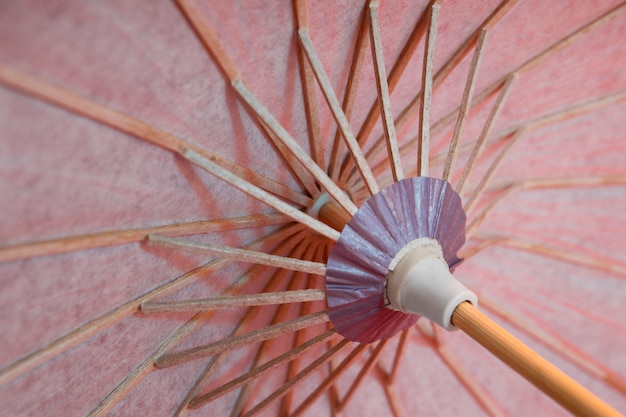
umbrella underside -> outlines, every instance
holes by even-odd
[[[324,199],[336,202],[340,215],[350,217],[381,189],[418,175],[444,179],[460,195],[467,220],[455,275],[479,296],[479,305],[510,331],[620,411],[626,412],[626,328],[618,321],[625,296],[626,146],[621,138],[626,130],[626,5],[618,1],[582,2],[574,8],[558,2],[488,1],[470,5],[461,1],[407,2],[269,2],[259,6],[187,0],[144,3],[47,1],[1,2],[0,7],[0,211],[0,330],[0,402],[9,415],[254,415],[338,415],[508,415],[566,415],[564,411],[463,335],[443,332],[422,318],[390,338],[374,343],[354,343],[334,331],[325,296],[326,263],[340,233],[311,208]]]

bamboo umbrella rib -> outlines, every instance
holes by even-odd
[[[368,35],[369,27],[366,16],[366,11],[367,5],[365,5],[360,24],[360,28],[357,36],[349,74],[342,105],[343,111],[349,121],[351,118],[352,112],[362,70],[369,39]],[[333,180],[338,181],[341,170],[340,170],[342,161],[341,156],[345,153],[343,147],[344,143],[341,139],[341,132],[337,129],[333,142],[328,169],[329,174]]]
[[[428,20],[428,13],[422,13],[415,26],[409,38],[405,44],[397,60],[391,70],[388,79],[388,84],[390,92],[394,90],[417,48],[426,31]],[[375,103],[373,103],[361,128],[357,136],[358,142],[363,146],[371,133],[380,114],[379,111],[380,107]],[[345,159],[340,174],[341,181],[346,181],[351,170],[352,166],[349,159]],[[427,11],[435,4],[441,0],[431,0],[426,8]],[[382,137],[378,141],[382,148],[384,141]],[[373,155],[371,151],[366,154],[366,159]]]
[[[139,297],[109,311],[87,322],[29,354],[0,369],[0,385],[7,383],[50,359],[80,343],[88,338],[133,314],[137,311],[143,301],[161,296],[181,288],[199,279],[207,273],[215,271],[222,267],[226,264],[226,260],[221,259],[205,264],[171,280]],[[246,247],[250,249],[257,249],[265,245],[283,241],[290,242],[289,237],[298,228],[290,227],[283,230],[261,238]]]
[[[507,143],[492,162],[491,164],[483,176],[479,184],[474,189],[470,197],[464,205],[464,210],[467,216],[471,213],[478,202],[485,189],[488,185],[502,161],[509,153],[525,132],[525,129],[514,132]]]
[[[264,252],[207,244],[203,244],[184,239],[167,237],[158,235],[149,235],[147,241],[149,245],[187,251],[195,253],[219,256],[226,259],[230,259],[242,262],[246,262],[310,273],[312,274],[325,275],[326,269],[326,265],[322,263],[314,262],[268,254]]]
[[[126,376],[123,381],[119,384],[91,411],[87,415],[87,417],[93,417],[102,416],[108,414],[114,406],[136,386],[140,381],[144,377],[150,372],[154,370],[154,360],[169,349],[177,344],[186,336],[208,318],[206,313],[198,313],[184,325],[180,327],[155,351],[130,372]]]
[[[281,415],[288,415],[291,409],[293,398],[293,391],[290,391],[284,395],[281,402]],[[287,371],[285,377],[287,381],[295,376],[300,362],[299,357],[298,357],[288,363]],[[308,329],[303,329],[296,332],[293,341],[293,349],[305,342],[307,337]],[[326,245],[319,245],[312,259],[318,261],[326,259],[325,248]],[[302,305],[301,316],[313,313],[314,303],[309,303]],[[315,287],[316,282],[310,282],[314,279],[318,279],[322,278],[318,276],[309,276],[309,281],[306,287]],[[330,323],[326,323],[329,325],[329,329],[332,330]],[[322,281],[326,278],[324,277]]]
[[[240,390],[234,405],[231,411],[231,417],[239,416],[246,406],[253,391],[253,384],[249,383]],[[305,275],[302,273],[295,273],[287,286],[287,290],[295,290],[308,287],[308,279],[309,275]],[[261,360],[268,356],[268,352],[274,340],[270,339],[263,342],[257,352],[256,356],[250,367],[252,369],[260,366]],[[270,324],[275,324],[287,320],[287,314],[294,311],[285,305],[281,305],[276,311]],[[318,251],[318,246],[311,242],[309,242],[306,252],[304,253],[305,259],[309,259],[316,260],[315,255]],[[295,312],[295,316],[304,316],[311,313],[313,309],[307,308],[305,310],[304,306],[312,306],[312,303],[298,305]],[[306,331],[307,329],[297,330],[296,333]],[[256,384],[262,384],[260,381]],[[312,327],[308,329],[314,330]]]
[[[502,190],[498,196],[497,196],[485,207],[483,209],[466,227],[466,239],[468,240],[472,238],[475,231],[482,223],[491,212],[496,209],[498,205],[508,197],[518,191],[521,187],[513,185]]]
[[[396,391],[393,384],[389,383],[388,375],[383,366],[379,360],[375,369],[378,377],[384,390],[388,404],[394,416],[395,417],[405,417],[406,415],[399,399]]]
[[[578,103],[572,106],[566,107],[540,116],[516,123],[500,130],[489,136],[486,142],[488,144],[503,140],[512,134],[522,129],[529,131],[532,129],[537,129],[569,118],[573,118],[582,115],[609,105],[617,103],[626,99],[626,90],[622,90],[614,93]],[[441,153],[433,157],[431,163],[435,164],[440,163],[445,156]],[[467,144],[460,150],[465,151],[471,147],[471,144]],[[377,172],[380,168],[376,167],[373,172]],[[405,150],[401,148],[401,153]]]
[[[296,178],[308,193],[315,198],[321,193],[315,181],[308,172],[290,152],[287,146],[279,139],[271,128],[266,125],[263,121],[257,119],[261,128],[267,139],[269,139],[273,145],[279,151],[280,155],[287,164],[290,170],[294,173]]]
[[[595,186],[621,186],[626,185],[626,175],[608,175],[604,176],[593,176],[556,178],[536,178],[517,182],[501,184],[487,190],[501,193],[473,219],[466,228],[466,235],[468,239],[471,237],[476,229],[486,217],[490,213],[503,201],[510,195],[520,190],[537,189],[550,189]]]
[[[325,236],[336,241],[339,237],[339,233],[325,224],[281,200],[260,188],[224,169],[214,162],[203,156],[191,149],[184,149],[180,154],[185,158],[224,181],[268,205],[273,208]]]
[[[371,46],[378,93],[378,99],[380,111],[382,118],[384,133],[387,144],[387,151],[394,181],[398,181],[404,179],[404,174],[402,169],[397,138],[393,119],[385,66],[382,47],[382,41],[380,32],[378,12],[378,0],[372,0],[369,5],[370,39]]]
[[[444,345],[438,346],[435,350],[439,357],[447,368],[452,372],[455,377],[469,392],[483,410],[493,417],[507,417],[508,413],[501,407],[485,389],[482,385],[475,380],[472,376],[460,363],[454,356],[448,347]]]
[[[314,72],[319,85],[341,133],[346,145],[355,161],[363,179],[371,195],[375,194],[379,191],[379,187],[352,131],[349,123],[342,109],[338,99],[322,65],[311,40],[306,26],[301,26],[298,30],[298,35],[306,56]]]
[[[498,6],[457,49],[450,58],[446,61],[433,78],[433,88],[436,88],[443,83],[452,70],[457,67],[462,60],[470,51],[472,46],[478,37],[483,28],[490,28],[499,22],[502,17],[506,15],[518,0],[503,0]],[[416,96],[402,111],[396,119],[396,129],[399,130],[407,123],[420,106],[423,91],[420,91]],[[445,118],[434,124],[431,129],[434,134],[438,132],[456,116],[458,108]],[[381,136],[375,141],[373,146],[366,152],[366,159],[380,152],[384,146],[384,138]],[[353,174],[352,167],[346,166],[343,173],[342,180],[347,181]],[[389,84],[392,92],[395,85],[390,81],[394,74],[394,70],[391,71]],[[429,7],[437,3],[436,1],[430,3]],[[413,41],[412,37],[407,44]]]
[[[571,344],[564,341],[560,338],[543,331],[539,326],[523,319],[522,315],[512,312],[482,294],[480,295],[481,305],[504,319],[534,339],[558,353],[561,354],[572,363],[588,374],[610,385],[624,394],[626,394],[626,382],[619,376],[583,352],[577,349]]]
[[[241,335],[227,338],[210,344],[189,349],[175,353],[163,355],[157,359],[156,364],[158,368],[164,368],[173,366],[193,360],[213,355],[221,352],[228,351],[247,345],[256,343],[283,335],[284,334],[321,323],[327,322],[329,319],[327,312],[323,311],[274,325]]]
[[[452,138],[450,144],[443,171],[442,179],[448,181],[455,164],[457,155],[457,147],[463,132],[465,125],[468,116],[479,69],[482,58],[484,47],[488,32],[485,26],[481,31],[477,41],[473,57],[469,67],[468,74],[461,102],[459,114]]]
[[[557,177],[553,178],[532,178],[517,183],[522,189],[536,189],[580,187],[613,186],[621,186],[626,185],[626,175],[598,175],[596,176],[591,176],[569,177],[561,178]]]
[[[390,93],[393,92],[402,76],[426,31],[428,20],[428,14],[423,12],[417,21],[413,30],[391,70],[387,81]],[[358,141],[362,146],[369,136],[379,115],[380,107],[373,103],[361,128],[357,136]],[[439,3],[442,0],[431,0],[424,10],[429,10],[435,4]]]
[[[46,256],[103,247],[127,244],[142,241],[151,233],[160,234],[167,236],[176,236],[202,234],[248,228],[255,228],[282,224],[287,222],[289,218],[283,215],[269,214],[260,214],[233,218],[172,224],[143,228],[116,230],[27,243],[0,247],[0,263],[42,256]]]
[[[185,396],[172,416],[177,417],[183,413],[187,408],[189,404],[196,396],[205,382],[212,374],[221,361],[226,358],[226,352],[214,355],[205,367]],[[258,312],[258,307],[254,307],[247,310],[238,322],[229,337],[235,336],[246,330],[246,328],[255,317]],[[279,284],[295,272],[281,269],[277,269],[264,287],[262,291],[273,291],[277,289]],[[307,253],[309,245],[303,245],[301,240],[294,246],[284,246],[289,249],[287,255],[299,258]],[[259,265],[254,265],[239,281],[244,282],[256,275],[257,271],[265,267]],[[231,294],[242,287],[235,287],[231,286],[221,294],[227,293]]]
[[[238,394],[237,398],[230,414],[233,417],[238,416],[245,407],[252,393],[253,384],[251,383],[242,387]],[[302,303],[297,307],[295,312],[286,305],[281,305],[274,309],[274,314],[269,324],[273,325],[287,320],[289,314],[295,313],[295,316],[302,316]],[[250,369],[256,368],[264,359],[268,357],[271,348],[275,341],[273,338],[262,342],[257,350],[254,358],[250,365]],[[287,290],[297,290],[306,285],[306,281],[301,273],[293,275],[287,286]],[[308,259],[315,250],[315,245],[309,242],[304,255]]]
[[[485,143],[490,145],[494,142],[507,138],[512,134],[522,129],[529,131],[569,118],[576,117],[584,114],[621,101],[626,99],[626,90],[622,90],[618,92],[577,103],[571,106],[556,110],[550,113],[523,121],[502,129],[488,137]],[[446,160],[447,156],[446,152],[441,152],[431,157],[430,162],[433,166],[442,163]],[[410,140],[400,148],[400,152],[402,158],[414,150]],[[373,167],[373,171],[375,175],[379,176],[386,171],[386,165],[380,163]],[[476,140],[460,146],[458,152],[465,152],[472,148]],[[353,176],[348,183],[348,186],[353,185]],[[437,122],[432,130],[436,130],[439,122]]]
[[[346,211],[352,215],[356,214],[357,208],[354,204],[345,194],[310,157],[288,133],[260,102],[256,99],[245,85],[238,80],[232,83],[233,87],[241,97],[267,126],[272,130],[285,146],[287,146],[292,153],[307,169],[324,188]]]
[[[388,374],[388,379],[389,383],[394,383],[398,371],[400,367],[400,363],[406,349],[408,339],[409,329],[405,329],[402,333],[398,342],[398,344],[395,352],[393,361],[391,369]]]
[[[439,8],[440,4],[434,4],[431,8],[429,23],[429,27],[426,33],[424,60],[422,71],[422,99],[420,102],[420,121],[418,129],[418,133],[417,172],[418,176],[428,176],[429,151],[430,143],[430,117],[432,96],[433,84],[433,71],[437,29]]]
[[[350,386],[350,387],[339,403],[337,405],[338,411],[341,412],[345,407],[348,403],[366,376],[368,375],[372,368],[376,363],[383,349],[386,345],[390,339],[386,339],[381,341],[380,341],[372,351],[370,356],[360,369],[358,374]]]
[[[275,400],[281,397],[291,390],[302,380],[309,376],[309,375],[332,359],[338,352],[350,342],[346,339],[342,339],[339,343],[316,359],[294,377],[256,405],[241,417],[251,417],[259,413],[262,409]]]
[[[331,384],[327,391],[327,394],[329,402],[334,405],[338,404],[340,395],[339,394],[336,384]],[[332,374],[336,368],[334,359],[330,359],[326,364],[326,375]],[[328,341],[326,349],[331,349],[336,343],[336,339]],[[328,328],[331,329],[332,327],[332,323],[328,322]]]
[[[596,28],[608,23],[610,21],[626,10],[626,2],[618,5],[604,14],[577,29],[568,35],[550,45],[511,71],[510,73],[517,73],[520,75],[550,58]],[[481,103],[490,96],[505,82],[508,75],[503,76],[482,90],[473,100],[472,107]],[[433,126],[433,130],[440,131],[454,119],[459,110],[458,108],[453,110],[441,119]],[[399,119],[403,117],[404,112],[402,113]]]
[[[184,336],[189,334],[200,325],[210,319],[216,313],[213,311],[200,313],[174,333],[157,351],[144,360],[141,364],[128,374],[126,378],[99,404],[89,417],[104,414],[118,403],[143,377],[147,375],[146,370],[154,370],[154,361],[162,354],[177,344]],[[262,267],[257,265],[245,274],[241,276],[232,284],[222,292],[224,294],[242,290],[244,284],[250,280],[256,270]],[[245,314],[233,331],[234,334],[247,324],[250,318],[251,314]],[[204,369],[203,373],[209,374],[213,368],[212,366],[218,364],[216,359]],[[291,250],[299,252],[299,243]],[[170,341],[174,336],[176,339],[175,343]],[[282,244],[276,250],[283,250]],[[273,279],[277,282],[281,279]],[[175,415],[179,414],[178,410]]]
[[[326,341],[330,338],[336,336],[335,330],[329,330],[301,344],[297,347],[285,353],[280,355],[273,359],[230,381],[207,393],[192,400],[190,404],[190,408],[197,408],[226,394],[244,385],[248,384],[253,380],[260,377],[265,373],[285,363],[287,363],[297,358]]]
[[[508,136],[511,132],[521,129],[519,128],[535,129],[567,119],[574,117],[626,100],[626,90],[621,90],[616,92],[581,102],[569,107],[566,107],[528,120],[514,125],[500,131],[494,134],[492,140],[496,140]]]
[[[302,303],[323,300],[325,299],[325,291],[317,289],[302,290],[286,291],[235,296],[225,296],[212,298],[162,302],[153,302],[149,301],[141,303],[141,311],[147,314],[152,313],[173,312],[210,310],[220,308],[247,307],[295,303]]]
[[[309,395],[295,411],[291,415],[292,417],[296,417],[305,411],[319,396],[323,394],[328,387],[340,376],[344,373],[346,369],[364,353],[367,347],[367,344],[360,344],[351,351],[325,380],[320,383],[315,391]]]
[[[326,159],[324,149],[322,144],[319,115],[317,104],[317,97],[315,89],[315,84],[314,75],[311,68],[308,64],[301,46],[298,46],[298,60],[301,80],[303,93],[303,98],[307,120],[307,125],[309,132],[311,154],[312,158],[318,165],[323,167],[326,163]],[[304,22],[308,21],[306,7],[299,7],[298,3],[294,1],[294,12],[298,26]]]
[[[159,129],[141,120],[83,97],[23,72],[12,68],[7,64],[0,62],[0,83],[33,97],[47,102],[81,116],[166,149],[177,154],[181,149],[189,147],[225,168],[232,171],[256,185],[265,189],[299,205],[308,206],[312,203],[310,198],[279,183],[250,170],[240,166],[198,146],[193,145],[169,133]]]
[[[549,246],[542,243],[516,237],[497,234],[486,232],[476,233],[476,237],[486,240],[496,239],[498,245],[505,246],[509,248],[527,252],[569,263],[594,269],[617,275],[622,278],[626,278],[626,264],[605,256],[590,253],[574,247],[562,248],[553,246]]]
[[[352,215],[356,212],[357,208],[328,176],[299,145],[285,129],[251,92],[244,83],[234,64],[218,40],[213,29],[203,17],[193,0],[176,0],[179,6],[202,43],[223,70],[230,81],[234,90],[255,114],[258,118],[280,141],[289,151],[324,188],[340,205]]]
[[[499,115],[507,98],[511,91],[512,87],[519,76],[515,72],[508,77],[501,90],[484,125],[483,129],[478,139],[475,143],[469,159],[455,188],[456,192],[460,195],[462,195],[466,182],[473,171],[476,165],[478,158],[482,152],[486,140],[495,121]]]

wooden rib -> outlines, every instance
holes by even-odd
[[[430,113],[432,97],[434,57],[437,30],[438,14],[440,5],[435,3],[432,7],[429,22],[429,28],[426,34],[424,58],[422,72],[422,99],[420,102],[420,120],[418,132],[417,174],[419,176],[428,176],[429,151],[430,143]]]
[[[502,161],[509,153],[514,146],[525,132],[525,130],[523,129],[515,132],[492,162],[478,185],[474,189],[470,197],[464,205],[464,210],[467,216],[471,213],[485,189],[489,184]]]
[[[455,188],[457,193],[462,195],[467,180],[473,171],[484,146],[485,141],[489,134],[494,122],[500,113],[507,98],[511,91],[513,85],[518,78],[517,74],[513,73],[508,77],[501,90],[484,125],[483,129],[478,139],[474,145],[472,153],[469,159]]]
[[[514,185],[505,188],[485,207],[483,209],[466,227],[466,239],[469,240],[477,229],[487,217],[498,205],[508,197],[519,190],[521,187]]]
[[[491,28],[516,4],[518,0],[503,0],[500,4],[457,49],[450,58],[443,65],[437,72],[433,78],[433,88],[435,89],[443,83],[450,73],[454,70],[470,51],[483,28]],[[410,121],[412,116],[419,108],[422,96],[421,90],[415,97],[396,118],[396,129],[400,130]],[[438,132],[452,120],[456,115],[459,109],[456,109],[447,116],[447,119],[437,122],[432,128],[433,133]],[[384,138],[379,137],[366,154],[367,159],[381,151],[384,146]],[[341,179],[345,182],[353,175],[352,167],[347,166]],[[390,79],[395,75],[392,69],[389,82],[391,91],[393,91],[394,86]],[[432,5],[437,2],[431,2]],[[497,86],[501,85],[501,81]]]
[[[270,214],[262,214],[235,218],[172,224],[143,228],[115,230],[67,237],[0,247],[0,263],[42,256],[47,256],[96,248],[126,244],[143,241],[151,233],[156,233],[168,236],[174,236],[202,234],[246,228],[254,228],[282,224],[288,221],[287,216]]]
[[[508,413],[498,404],[484,387],[474,378],[470,372],[466,370],[456,358],[448,347],[444,345],[439,345],[435,350],[438,355],[447,368],[451,371],[457,380],[466,388],[469,393],[476,401],[481,408],[489,415],[493,417],[507,417]]]
[[[117,323],[129,316],[136,313],[143,301],[165,295],[183,287],[226,265],[227,260],[217,260],[194,269],[158,287],[139,297],[109,311],[83,324],[62,336],[8,365],[0,370],[0,385],[7,383],[63,352],[77,345],[88,338]],[[256,249],[281,242],[292,242],[288,238],[298,231],[301,226],[289,227],[262,238],[245,247],[249,249]]]
[[[392,365],[392,367],[388,375],[388,379],[389,383],[394,384],[397,372],[400,367],[401,358],[406,350],[407,343],[408,337],[409,329],[407,329],[402,332],[397,346]]]
[[[322,263],[303,260],[279,256],[257,251],[252,251],[245,249],[199,243],[185,239],[173,238],[152,234],[148,236],[147,243],[152,246],[155,246],[214,256],[218,256],[225,259],[230,259],[238,261],[259,264],[273,267],[305,272],[324,276],[326,271],[326,265]]]
[[[305,54],[315,74],[316,78],[325,98],[329,108],[334,117],[340,131],[347,147],[371,195],[376,194],[379,190],[378,185],[365,158],[361,149],[352,131],[349,123],[343,111],[328,77],[318,56],[311,40],[306,26],[303,26],[298,29],[298,35]]]
[[[510,195],[520,190],[529,189],[550,189],[580,187],[615,186],[621,186],[626,185],[626,175],[600,175],[596,176],[566,177],[562,178],[557,177],[553,178],[539,178],[529,179],[517,182],[509,182],[497,185],[490,189],[490,191],[496,191],[500,193],[495,199],[476,216],[466,228],[466,234],[468,239],[487,216],[491,212],[495,209],[497,205],[503,201]]]
[[[280,415],[288,415],[291,409],[293,398],[293,391],[290,391],[284,395],[282,399]],[[299,358],[296,358],[289,362],[285,376],[286,382],[295,376],[299,367]],[[305,342],[307,335],[307,329],[303,329],[296,332],[293,341],[293,347],[295,348]],[[321,261],[328,258],[326,254],[325,245],[318,245],[316,251],[312,260]],[[313,303],[303,304],[300,314],[305,315],[312,313],[314,307]],[[315,287],[316,284],[313,280],[322,278],[321,285],[326,277],[313,276],[309,276],[308,287]],[[332,329],[332,325],[328,323],[330,331]],[[328,343],[332,342],[330,339]]]
[[[179,341],[194,330],[201,324],[209,320],[216,311],[198,313],[195,317],[174,334],[176,342],[168,340],[154,354],[150,356],[136,368],[104,399],[94,411],[93,416],[104,414],[113,407],[146,375],[148,371],[154,369],[154,363],[156,359]],[[248,271],[222,292],[222,294],[228,294],[242,290],[249,280],[257,275],[262,267],[257,265]],[[220,355],[216,355],[204,370],[197,384],[193,387],[188,396],[194,395],[200,383],[211,374],[221,359]],[[231,333],[234,335],[244,328],[255,315],[255,308],[248,310]],[[287,272],[279,270],[270,280],[264,289],[274,289],[282,280],[282,275]],[[176,417],[185,408],[191,398],[187,398],[174,414]],[[289,252],[294,254],[301,253],[302,240]],[[279,246],[275,251],[282,251],[286,248],[292,249],[291,244]]]
[[[395,127],[392,113],[386,74],[379,23],[378,12],[379,0],[371,0],[369,7],[371,48],[375,72],[379,106],[382,119],[384,134],[386,140],[388,157],[391,167],[392,174],[394,181],[398,181],[404,178],[400,157]]]
[[[369,26],[367,22],[366,13],[367,3],[362,13],[360,28],[356,40],[352,61],[342,105],[343,112],[350,121],[359,83],[364,60],[369,38],[368,37]],[[344,153],[344,143],[341,139],[341,132],[337,129],[334,139],[329,164],[329,174],[333,180],[338,181],[340,174],[340,169],[342,161],[341,157]]]
[[[213,355],[221,352],[228,351],[247,345],[256,343],[283,335],[304,328],[321,323],[327,322],[329,319],[327,312],[323,311],[278,324],[259,329],[255,331],[221,340],[207,345],[195,347],[171,354],[165,354],[158,358],[156,362],[157,367],[161,368],[165,368],[177,365],[193,360]]]
[[[474,235],[479,239],[488,240],[496,239],[498,245],[505,246],[509,248],[523,251],[555,259],[561,261],[598,270],[616,275],[622,278],[626,278],[626,264],[608,257],[590,253],[589,251],[575,247],[561,248],[547,245],[542,243],[516,237],[495,234],[487,232],[478,232]]]
[[[325,291],[317,289],[310,289],[306,290],[285,291],[270,293],[264,293],[235,296],[227,296],[211,298],[186,300],[179,301],[157,302],[146,301],[141,304],[141,308],[142,312],[147,314],[154,313],[209,310],[220,308],[229,308],[271,305],[295,303],[301,303],[321,300],[325,299]]]
[[[271,129],[261,120],[257,119],[258,123],[265,137],[270,140],[272,145],[278,150],[282,159],[286,162],[289,169],[294,175],[296,179],[303,187],[313,200],[320,194],[320,190],[317,184],[308,171],[291,153],[288,149]]]
[[[389,340],[390,339],[386,339],[379,342],[372,352],[370,356],[360,370],[357,376],[352,383],[350,387],[346,393],[337,406],[339,413],[343,410],[364,379],[369,373],[375,364],[383,349]]]
[[[463,132],[470,109],[478,72],[482,58],[484,47],[488,32],[486,28],[483,28],[480,33],[469,69],[460,107],[459,115],[457,120],[445,163],[442,178],[444,181],[448,181],[455,164],[457,155],[457,147]]]
[[[542,330],[540,327],[524,319],[522,315],[509,310],[481,294],[480,296],[481,306],[489,310],[501,317],[534,339],[566,358],[572,363],[588,374],[606,383],[619,391],[623,394],[626,394],[626,381],[621,377],[593,358],[576,348],[559,337]]]
[[[319,114],[317,104],[317,98],[314,75],[307,61],[302,48],[298,45],[298,60],[306,118],[309,135],[309,141],[312,159],[321,167],[325,166],[326,162],[325,153],[321,142],[321,136]],[[293,4],[297,27],[308,21],[306,3],[299,7],[299,2],[294,2]]]
[[[346,339],[342,339],[339,343],[319,357],[301,371],[293,378],[279,388],[242,416],[243,417],[251,417],[259,412],[273,401],[281,397],[294,388],[299,382],[307,377],[316,370],[328,362],[343,348],[350,342]]]
[[[339,239],[339,233],[335,230],[291,205],[283,201],[260,188],[252,184],[224,169],[217,164],[191,149],[184,149],[180,152],[183,157],[236,188],[246,193],[280,212],[290,217],[317,232],[333,240]]]
[[[156,350],[145,359],[124,378],[96,407],[87,414],[87,417],[92,417],[103,416],[109,413],[116,404],[123,398],[148,374],[154,370],[154,363],[155,359],[177,344],[185,337],[208,319],[207,313],[198,313],[184,325],[179,328]]]
[[[545,61],[553,56],[596,28],[600,27],[616,17],[621,13],[626,11],[626,3],[622,3],[587,24],[580,27],[570,34],[552,44],[517,67],[510,73],[517,73],[520,75]],[[494,93],[506,80],[509,75],[505,75],[482,90],[473,100],[472,106],[480,104]],[[455,118],[459,110],[458,108],[452,111],[438,121],[436,126],[437,130],[442,129]]]
[[[172,416],[177,417],[184,413],[192,399],[195,398],[207,379],[211,376],[218,366],[226,357],[226,353],[221,353],[212,357],[185,396]],[[307,250],[309,250],[310,244],[304,245],[304,240],[300,240],[293,247],[293,242],[288,243],[287,246],[280,245],[273,253],[278,255],[282,251],[286,255],[298,258],[306,254]],[[259,307],[252,307],[245,312],[237,324],[231,332],[229,336],[235,336],[244,332],[251,322],[257,315],[259,311]],[[273,291],[277,289],[280,284],[290,277],[293,272],[285,270],[279,269],[274,272],[269,280],[263,287],[263,291]],[[239,281],[243,283],[256,276],[265,267],[260,265],[254,265]],[[221,294],[232,294],[241,289],[241,285],[235,287],[231,285]]]
[[[238,417],[246,407],[253,390],[253,384],[249,383],[243,387],[239,392],[230,413],[230,417]],[[250,369],[255,368],[260,365],[262,359],[265,358],[270,350],[274,340],[270,339],[261,343]],[[307,276],[302,273],[296,273],[288,282],[287,290],[295,290],[303,287],[307,288]],[[293,310],[286,305],[282,305],[277,308],[270,324],[274,324],[287,320],[287,315]],[[314,256],[317,251],[317,246],[314,242],[309,242],[307,250],[304,254],[305,259],[316,260]],[[313,303],[298,305],[295,312],[295,316],[302,316],[307,315],[313,312],[312,308],[305,309],[304,306],[312,307]],[[307,329],[297,330],[296,333],[307,331]],[[262,382],[257,383],[262,385]]]
[[[531,190],[542,189],[550,189],[580,187],[616,186],[621,186],[626,185],[626,175],[599,175],[589,176],[567,177],[539,178],[531,178],[518,182],[510,184],[511,186],[515,185],[523,189]]]
[[[406,413],[405,413],[393,384],[389,383],[388,379],[388,375],[384,369],[381,362],[379,361],[375,369],[376,369],[377,375],[384,390],[387,400],[389,406],[394,416],[395,417],[405,417]]]
[[[281,365],[289,362],[299,357],[332,337],[336,336],[335,330],[329,330],[301,344],[297,347],[285,353],[280,355],[273,359],[230,381],[207,393],[192,400],[190,403],[190,408],[198,408],[246,384]]]
[[[241,81],[235,81],[232,85],[240,96],[257,115],[274,133],[290,151],[307,169],[313,176],[324,188],[346,211],[352,215],[356,214],[357,208],[351,200],[346,195],[310,157],[288,133],[280,124],[258,100]]]
[[[291,415],[291,417],[296,417],[306,410],[319,396],[323,394],[330,385],[340,376],[344,373],[346,369],[356,361],[363,353],[367,347],[367,344],[360,344],[350,352],[334,370],[331,374],[326,377],[318,386],[301,404]]]
[[[234,63],[220,43],[212,28],[207,24],[198,8],[193,0],[177,0],[178,7],[206,49],[215,61],[226,77],[231,83],[242,78]],[[294,161],[288,150],[276,137],[273,133],[263,121],[259,120],[263,132],[266,136],[276,147],[286,163],[299,181],[304,185],[308,192],[315,196],[317,192],[314,182],[310,181],[306,172],[298,162]]]
[[[268,178],[264,177],[253,171],[242,167],[202,148],[191,144],[169,133],[159,129],[141,120],[100,104],[18,70],[12,68],[4,63],[0,62],[0,83],[4,84],[9,87],[79,115],[168,150],[175,153],[186,147],[191,148],[225,168],[248,180],[256,185],[302,206],[308,206],[311,202],[310,198]]]
[[[234,64],[221,45],[213,29],[205,19],[193,0],[177,0],[178,5],[194,30],[203,45],[215,59],[218,64],[224,71],[231,83],[232,88],[254,113],[260,122],[264,124],[289,151],[339,204],[352,215],[356,212],[357,208],[346,196],[343,192],[313,160],[258,99],[252,93],[244,83],[240,75],[236,70]]]
[[[426,30],[428,19],[428,13],[422,13],[401,52],[397,60],[391,70],[388,79],[389,92],[393,92],[417,48]],[[357,135],[358,142],[363,146],[375,126],[379,114],[380,108],[376,102],[373,103],[363,124]],[[345,181],[347,172],[348,174],[353,166],[351,159],[345,159],[343,163],[340,173],[341,180]],[[439,0],[431,0],[426,9],[427,10]],[[383,141],[381,138],[381,145]]]
[[[154,361],[162,354],[182,340],[199,326],[209,320],[215,312],[211,311],[197,314],[191,320],[181,327],[156,350],[153,354],[149,356],[126,376],[91,412],[89,416],[105,415],[140,382],[141,379],[154,369]],[[242,289],[254,274],[254,270],[261,268],[257,266],[231,284],[223,293],[231,293]],[[290,247],[290,245],[279,245],[278,250],[283,250],[282,246]],[[235,331],[241,326],[240,322]],[[292,241],[291,237],[288,241]]]
[[[555,110],[551,112],[513,124],[496,132],[488,138],[487,143],[491,144],[493,142],[504,140],[517,130],[524,129],[529,130],[534,129],[538,129],[547,125],[579,116],[621,101],[626,100],[626,90],[621,90],[616,92],[603,96],[577,103],[571,106]],[[446,157],[442,152],[431,159],[431,163],[436,164],[440,163]],[[468,150],[471,144],[467,144],[462,147],[462,151]],[[401,147],[401,155],[405,152],[404,147]],[[375,167],[373,172],[377,172],[378,167]]]
[[[236,417],[240,415],[245,408],[252,393],[253,389],[253,384],[251,383],[244,386],[239,392],[235,403],[230,412],[230,417]],[[271,351],[275,340],[269,339],[261,343],[257,350],[254,358],[250,365],[250,370],[260,365],[262,360],[267,357]],[[280,305],[275,310],[269,325],[273,325],[285,321],[293,309],[286,305]],[[303,273],[299,273],[293,275],[289,281],[286,290],[292,290],[301,289],[306,280],[303,278]],[[312,242],[308,242],[308,247],[304,254],[305,259],[312,259],[311,255],[315,250],[315,246]],[[297,307],[294,316],[302,316],[302,304]]]

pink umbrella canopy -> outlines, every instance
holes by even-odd
[[[326,300],[320,299],[326,260],[339,233],[318,219],[311,208],[328,194],[349,214],[395,180],[420,174],[448,180],[461,197],[467,217],[466,238],[455,275],[477,294],[479,306],[503,326],[621,412],[626,413],[626,329],[619,319],[626,293],[626,142],[626,5],[620,1],[444,1],[436,2],[382,1],[377,10],[378,23],[372,23],[369,2],[270,1],[257,4],[208,1],[34,1],[0,2],[0,328],[0,403],[6,415],[198,415],[259,414],[356,415],[569,415],[561,408],[463,334],[444,332],[423,319],[385,342],[368,345],[345,341],[328,323]],[[395,163],[389,127],[380,122],[378,99],[387,85],[398,144]],[[231,307],[240,299],[213,300],[217,296],[279,292],[268,305]],[[384,54],[376,72],[371,50]],[[189,300],[213,299],[211,309]],[[448,152],[458,136],[457,152]]]

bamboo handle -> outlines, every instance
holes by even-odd
[[[611,407],[521,342],[482,313],[471,304],[467,302],[463,302],[456,307],[451,320],[454,326],[463,331],[522,376],[573,414],[582,417],[623,417],[620,413]]]

